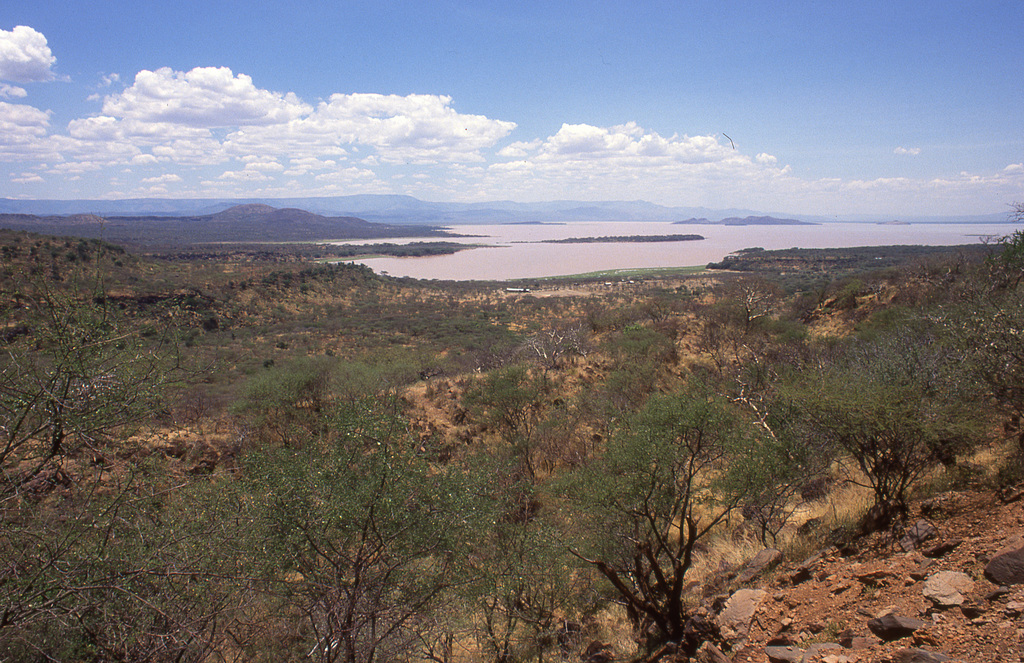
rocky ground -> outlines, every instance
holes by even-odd
[[[706,617],[717,626],[719,647],[705,645],[695,659],[715,663],[843,663],[1024,662],[1024,493],[949,492],[916,504],[910,527],[899,540],[889,533],[877,533],[847,546],[823,550],[800,563],[776,562],[778,556],[767,550],[749,571],[733,579],[733,591],[710,599],[704,608]]]

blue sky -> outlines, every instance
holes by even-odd
[[[0,198],[269,197],[394,193],[444,201],[645,200],[665,205],[730,207],[819,215],[879,214],[898,216],[1001,213],[1024,198],[1024,2],[702,2],[444,2],[440,1],[144,2],[17,0],[0,5]]]

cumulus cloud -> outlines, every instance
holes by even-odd
[[[491,147],[515,128],[515,123],[491,119],[484,116],[459,113],[451,106],[452,98],[445,96],[416,94],[404,96],[368,94],[334,94],[304,117],[284,123],[258,127],[246,127],[230,134],[225,143],[226,149],[235,153],[266,152],[268,146],[275,146],[280,153],[296,158],[345,155],[346,147],[359,146],[372,147],[380,161],[392,163],[431,163],[447,161],[483,161],[481,150]]]
[[[19,136],[26,135],[41,136],[46,134],[49,124],[50,113],[46,111],[41,111],[31,106],[0,102],[0,136],[6,135],[7,139],[15,139]]]
[[[43,34],[27,26],[17,26],[11,31],[0,30],[0,80],[24,83],[54,80],[54,75],[51,68],[56,61]]]
[[[475,184],[463,188],[478,191],[480,199],[499,196],[526,199],[575,198],[590,199],[629,198],[683,202],[682,197],[702,196],[697,204],[717,204],[738,194],[770,187],[778,180],[791,177],[789,166],[780,167],[775,157],[764,153],[755,158],[720,144],[716,136],[675,134],[666,136],[645,129],[634,122],[605,127],[586,124],[563,124],[556,133],[542,140],[512,143],[498,154],[511,160],[491,164],[477,176],[467,172],[460,175]]]
[[[39,175],[35,173],[26,172],[19,175],[12,175],[10,179],[13,182],[21,184],[38,183],[44,182],[44,179]]]
[[[23,88],[0,83],[0,97],[15,98],[21,98],[27,96],[27,91]]]
[[[734,151],[722,147],[713,136],[691,136],[675,134],[667,138],[655,132],[648,132],[633,122],[609,127],[600,127],[584,124],[563,124],[557,133],[536,145],[518,143],[510,154],[514,156],[528,156],[531,160],[547,162],[601,161],[607,163],[625,160],[635,163],[688,163],[692,164],[716,162],[735,157]]]
[[[516,127],[514,123],[456,111],[449,96],[430,95],[336,94],[315,106],[303,102],[293,93],[274,92],[257,87],[250,77],[223,67],[199,67],[183,73],[166,68],[139,72],[133,83],[122,91],[104,97],[100,114],[70,120],[65,134],[46,135],[45,124],[37,123],[33,134],[22,126],[18,135],[38,136],[35,153],[43,148],[65,160],[130,159],[142,165],[165,161],[193,165],[215,165],[238,158],[251,164],[247,169],[268,173],[284,173],[283,161],[290,160],[289,175],[299,175],[324,168],[316,163],[343,159],[363,149],[365,163],[450,163],[485,160],[482,151],[492,147]],[[118,77],[108,74],[103,82],[114,83]],[[37,120],[45,116],[34,110]]]
[[[197,67],[188,72],[178,72],[165,67],[153,71],[143,70],[138,73],[133,84],[122,92],[105,98],[102,110],[105,115],[146,123],[169,123],[195,127],[231,127],[243,125],[275,124],[289,121],[308,113],[312,109],[300,101],[294,93],[283,94],[257,88],[246,74],[236,75],[227,67]]]
[[[250,160],[246,162],[245,169],[248,170],[266,172],[280,172],[284,171],[284,167],[279,162],[275,161]]]
[[[241,170],[239,171],[225,171],[217,178],[220,180],[258,182],[267,181],[272,179],[263,173],[253,170]]]
[[[498,156],[505,158],[521,158],[527,156],[529,152],[538,148],[541,144],[540,139],[527,142],[518,141],[510,144],[498,151]]]
[[[149,184],[161,184],[181,182],[182,178],[178,175],[173,173],[169,173],[161,175],[145,178],[141,182]]]
[[[130,164],[140,166],[153,165],[159,163],[159,160],[151,154],[139,154],[132,157]]]
[[[0,101],[0,160],[9,161],[43,161],[59,157],[59,153],[46,140],[50,122],[50,112],[39,110],[31,106]]]
[[[70,179],[106,177],[107,186],[128,192],[183,194],[180,166],[199,168],[203,192],[275,196],[363,192],[399,192],[453,199],[643,198],[670,204],[740,205],[757,208],[814,211],[826,201],[849,210],[884,200],[932,205],[942,194],[967,196],[979,191],[1016,200],[1024,183],[1024,164],[1011,164],[993,174],[927,180],[904,178],[847,180],[799,178],[767,151],[749,155],[712,135],[660,134],[630,122],[609,126],[567,122],[547,137],[515,140],[491,152],[516,129],[516,123],[458,111],[451,97],[440,95],[335,94],[317,103],[305,103],[293,93],[260,89],[250,77],[223,67],[200,67],[184,72],[165,68],[139,72],[124,90],[105,90],[99,114],[74,118],[63,128],[51,128],[51,112],[0,100],[0,160],[56,164],[31,169]],[[50,80],[53,57],[36,57],[36,74],[6,73],[22,80]],[[15,59],[6,53],[16,32],[0,34],[0,73]],[[0,99],[25,96],[23,88],[0,83]],[[38,182],[38,173],[10,174],[11,181]],[[117,181],[118,173],[138,172],[139,181]],[[120,78],[111,73],[102,78],[102,87],[113,86]],[[894,154],[917,155],[921,149],[899,146]]]

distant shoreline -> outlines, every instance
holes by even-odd
[[[694,241],[705,240],[704,236],[693,234],[680,234],[676,235],[642,235],[620,236],[586,237],[576,237],[572,238],[543,240],[536,243],[561,244],[604,243],[632,243],[665,242]]]

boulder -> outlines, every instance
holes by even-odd
[[[999,585],[1010,585],[1024,583],[1024,547],[1018,542],[1017,547],[1003,550],[998,553],[990,560],[985,569],[985,576],[993,583]]]
[[[957,538],[943,542],[922,550],[922,554],[928,558],[939,558],[944,556],[958,547],[962,543],[962,539]]]
[[[941,571],[928,577],[923,588],[923,594],[938,607],[953,607],[961,605],[965,602],[964,594],[974,590],[974,581],[965,573],[953,571]]]
[[[900,544],[904,551],[910,552],[918,548],[922,543],[936,535],[937,531],[931,523],[922,519],[906,530]]]
[[[815,569],[824,557],[824,552],[818,552],[801,562],[792,572],[789,579],[792,585],[796,585],[809,580],[812,576]]]
[[[839,635],[839,642],[842,647],[848,649],[865,649],[875,645],[878,642],[876,638],[866,636],[852,629],[844,629]]]
[[[717,619],[722,638],[728,642],[733,643],[742,641],[747,635],[752,617],[766,594],[763,590],[747,589],[740,589],[729,598]]]
[[[947,656],[939,653],[917,648],[907,648],[895,652],[891,659],[892,663],[943,663],[950,660]]]
[[[710,642],[704,642],[694,655],[693,660],[697,663],[729,663],[729,659],[720,649]]]
[[[765,653],[768,659],[769,663],[802,663],[805,651],[793,646],[769,646],[765,648]]]
[[[783,556],[782,552],[776,549],[767,548],[761,551],[750,561],[736,578],[736,582],[741,585],[748,583],[759,575],[766,569],[780,561]]]
[[[906,637],[912,634],[916,631],[925,627],[926,623],[920,620],[908,617],[895,615],[886,615],[881,617],[869,620],[867,624],[868,628],[876,635],[883,640],[890,641]]]

